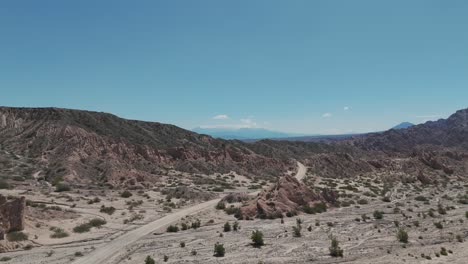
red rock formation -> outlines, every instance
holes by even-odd
[[[4,233],[15,231],[19,231],[24,229],[24,218],[25,210],[26,206],[24,197],[15,198],[11,200],[6,200],[8,199],[0,194],[0,239],[2,241]]]
[[[261,192],[256,199],[246,204],[245,206],[241,207],[241,213],[243,217],[276,218],[288,213],[292,213],[294,214],[299,211],[302,211],[304,206],[312,206],[316,203],[324,201],[322,195],[314,193],[302,183],[292,176],[286,175],[280,179],[276,185],[272,189]],[[331,200],[336,199],[336,195],[327,194],[327,198]]]

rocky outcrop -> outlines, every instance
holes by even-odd
[[[245,218],[259,217],[260,218],[277,218],[289,213],[290,214],[295,214],[300,211],[303,211],[305,207],[313,207],[315,204],[324,202],[324,199],[321,194],[315,193],[294,177],[289,175],[286,175],[277,182],[273,188],[261,192],[256,199],[241,207],[241,215]],[[336,194],[334,195],[327,193],[327,199],[336,200]]]
[[[26,205],[24,197],[15,198],[8,200],[5,196],[0,195],[0,239],[4,239],[3,234],[14,231],[19,231],[24,229],[24,223],[25,211]]]

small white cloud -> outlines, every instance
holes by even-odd
[[[221,115],[217,115],[213,117],[213,119],[218,120],[225,120],[229,119],[229,116],[224,114],[219,114]]]
[[[347,111],[351,108],[347,106],[346,106],[342,109],[345,111]]]
[[[240,119],[240,122],[248,128],[255,127],[257,126],[257,123],[251,118],[243,118],[245,119]]]
[[[332,114],[330,113],[324,113],[322,116],[322,118],[328,118],[332,116]]]

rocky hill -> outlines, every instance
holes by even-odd
[[[40,175],[51,181],[60,178],[77,182],[107,182],[112,184],[125,183],[129,181],[149,181],[171,169],[190,172],[205,173],[234,171],[251,176],[262,175],[279,175],[294,163],[290,159],[270,147],[260,145],[255,149],[244,143],[237,141],[228,141],[197,134],[172,125],[123,119],[107,113],[51,108],[16,108],[0,107],[0,157],[3,167],[17,163],[16,160],[24,160],[27,166],[32,167],[29,172],[42,171]]]
[[[380,173],[421,176],[429,181],[450,175],[464,176],[468,168],[468,109],[458,111],[447,119],[414,126],[407,128],[357,136],[329,143],[271,140],[265,140],[249,143],[233,140],[216,139],[179,128],[172,125],[123,119],[107,113],[51,108],[20,108],[0,107],[0,172],[11,175],[44,177],[50,182],[61,179],[81,183],[133,184],[137,182],[151,182],[173,170],[193,173],[236,172],[252,177],[277,177],[289,169],[294,169],[294,159],[299,160],[309,166],[314,174],[327,177],[351,177],[356,175]]]

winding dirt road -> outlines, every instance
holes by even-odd
[[[121,250],[125,250],[125,246],[135,242],[147,235],[158,230],[165,228],[171,224],[178,221],[185,216],[194,214],[214,207],[221,199],[215,199],[189,207],[161,218],[129,232],[115,239],[110,241],[103,246],[97,249],[89,254],[79,258],[72,264],[99,264],[112,263],[115,257]],[[300,182],[305,177],[307,169],[302,163],[297,162],[298,170],[295,176]]]

